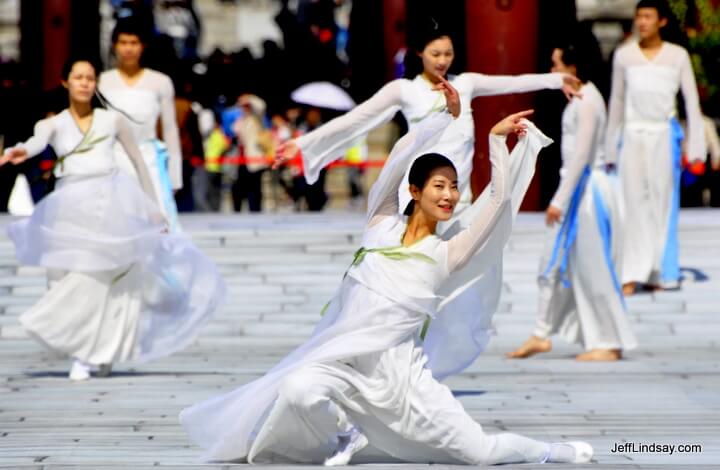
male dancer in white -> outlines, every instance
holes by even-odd
[[[154,187],[160,201],[160,208],[169,220],[171,230],[178,229],[177,208],[174,198],[174,192],[182,187],[182,159],[179,134],[176,119],[173,83],[167,75],[142,66],[141,61],[146,33],[133,19],[120,19],[112,34],[113,45],[118,67],[101,73],[97,88],[107,100],[106,105],[119,111],[127,117],[151,175]],[[136,174],[121,146],[116,146],[119,167],[132,176]],[[158,121],[162,124],[162,142],[157,137]]]
[[[639,283],[655,288],[679,286],[680,274],[678,260],[677,220],[679,208],[680,147],[682,132],[676,118],[676,95],[680,89],[684,98],[688,125],[687,150],[689,160],[705,160],[706,153],[702,118],[694,75],[688,53],[680,46],[663,41],[661,37],[661,28],[667,24],[668,14],[665,3],[658,0],[642,0],[637,4],[635,22],[640,40],[620,47],[614,58],[607,138],[607,163],[617,163],[626,210],[623,257],[620,273],[625,294],[631,295]]]
[[[622,351],[636,347],[636,340],[627,316],[616,267],[621,247],[621,218],[618,195],[614,190],[610,176],[605,173],[604,160],[604,145],[606,118],[605,104],[601,94],[592,82],[588,81],[592,65],[589,54],[578,46],[572,44],[554,50],[552,55],[553,71],[569,73],[578,76],[584,83],[579,89],[583,99],[572,99],[562,114],[562,155],[561,182],[546,212],[546,221],[549,228],[544,254],[540,261],[538,317],[532,336],[518,349],[508,354],[509,358],[523,358],[550,350],[552,346],[550,336],[559,332],[569,341],[583,346],[586,351],[575,358],[584,361],[611,361],[620,359]]]

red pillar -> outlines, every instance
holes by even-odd
[[[510,74],[533,73],[537,70],[536,44],[538,32],[538,0],[466,0],[467,71],[491,74]],[[508,114],[533,107],[534,96],[530,94],[478,98],[473,101],[473,113],[476,130],[476,149],[472,179],[473,194],[478,195],[490,180],[490,168],[488,154],[487,134],[492,125]],[[530,187],[522,206],[523,210],[540,210],[540,188],[536,177]]]
[[[386,79],[389,81],[395,78],[394,73],[394,59],[395,55],[399,49],[405,47],[406,41],[406,0],[384,0],[382,13],[384,25],[383,31],[385,47]]]
[[[42,7],[43,54],[43,80],[42,87],[46,90],[51,89],[59,85],[62,68],[69,54],[70,50],[71,6],[71,0],[44,0]]]

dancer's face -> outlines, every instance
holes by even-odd
[[[130,66],[135,67],[139,65],[144,50],[144,46],[140,39],[137,35],[133,34],[120,33],[114,45],[114,50],[120,66]]]
[[[451,218],[455,207],[460,197],[457,180],[457,174],[453,167],[439,167],[432,171],[423,188],[421,189],[414,185],[410,185],[410,191],[416,207],[422,211],[429,220],[446,221]]]
[[[68,90],[70,100],[79,103],[89,103],[92,99],[95,92],[96,84],[96,73],[95,69],[89,62],[83,61],[78,61],[73,65],[67,78],[62,83]]]
[[[561,73],[570,74],[575,76],[577,75],[577,71],[575,66],[569,66],[563,62],[563,50],[558,48],[553,50],[551,58],[552,63],[551,72],[557,73]]]
[[[438,77],[445,77],[454,59],[454,53],[452,41],[449,37],[445,36],[428,43],[424,49],[419,55],[422,58],[424,73],[431,78]]]
[[[653,8],[640,8],[636,10],[635,21],[635,27],[639,35],[641,40],[650,39],[654,38],[660,35],[660,29],[667,24],[667,18],[661,18],[657,9]]]

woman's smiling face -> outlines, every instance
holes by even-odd
[[[455,207],[460,197],[457,180],[457,174],[454,168],[445,166],[432,170],[423,188],[421,189],[414,185],[410,185],[410,191],[416,206],[422,211],[429,220],[446,221],[451,218]]]

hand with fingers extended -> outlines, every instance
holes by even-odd
[[[443,77],[438,77],[440,82],[433,86],[433,90],[437,91],[441,91],[444,93],[446,100],[446,105],[449,112],[456,118],[460,115],[461,109],[459,94],[455,88]]]
[[[527,126],[522,120],[534,113],[534,110],[530,109],[509,115],[500,121],[491,129],[490,133],[496,135],[506,136],[512,133],[522,136],[526,135]]]
[[[579,92],[582,82],[575,76],[568,74],[563,74],[563,85],[561,89],[564,94],[568,100],[570,100],[575,97],[582,99],[582,93]]]
[[[25,161],[29,158],[27,151],[24,148],[11,148],[6,150],[4,154],[0,158],[0,166],[10,163],[14,165],[17,165]]]
[[[273,169],[277,169],[288,162],[295,158],[300,151],[300,149],[294,138],[279,145],[276,150],[274,161],[272,167]]]

